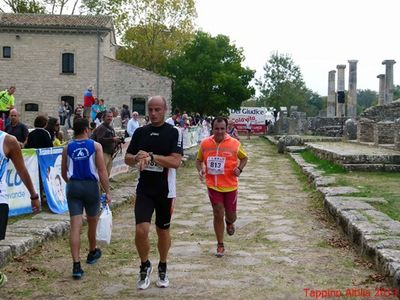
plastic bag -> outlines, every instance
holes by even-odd
[[[97,226],[96,231],[96,240],[98,244],[110,244],[111,240],[112,228],[112,213],[108,205],[106,204],[103,209],[100,215]]]

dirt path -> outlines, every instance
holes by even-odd
[[[129,299],[143,298],[152,299],[313,299],[311,290],[326,291],[345,294],[347,287],[370,293],[372,300],[375,288],[386,285],[372,280],[376,275],[370,264],[356,255],[322,211],[318,202],[305,187],[287,156],[278,155],[275,148],[259,137],[249,141],[244,141],[244,146],[250,157],[250,161],[240,179],[237,231],[233,237],[226,237],[226,255],[222,259],[214,256],[216,243],[212,227],[212,214],[205,188],[198,180],[193,162],[178,170],[178,198],[172,224],[173,243],[170,254],[169,265],[170,288],[158,289],[153,282],[148,290],[138,292],[135,287],[139,263],[134,246],[133,231],[134,224],[132,204],[125,204],[114,212],[114,222],[113,239],[111,245],[103,248],[103,256],[99,262],[92,266],[84,264],[85,276],[81,281],[73,281],[70,276],[71,266],[67,237],[51,242],[6,266],[4,269],[10,280],[0,291],[0,298],[9,299],[25,298],[50,299],[98,299],[102,298]],[[155,266],[159,262],[156,253],[155,233],[153,228],[151,260]],[[81,258],[85,258],[87,245],[83,243]],[[152,281],[155,282],[156,274],[152,273]],[[306,295],[305,288],[310,289]]]

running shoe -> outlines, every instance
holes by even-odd
[[[1,272],[0,273],[0,287],[1,287],[7,282],[7,278],[5,274]]]
[[[100,260],[100,258],[102,254],[101,250],[98,248],[96,248],[92,253],[92,251],[88,253],[87,259],[86,262],[88,264],[92,264],[96,263],[99,258]]]
[[[166,270],[162,270],[161,268],[158,268],[158,278],[156,282],[156,285],[160,288],[167,288],[169,286],[169,282],[168,275]]]
[[[150,276],[152,272],[152,267],[151,262],[149,266],[145,266],[141,265],[140,267],[140,271],[139,276],[137,283],[137,288],[141,290],[147,289],[149,287],[150,283]]]
[[[74,263],[73,266],[72,276],[73,278],[79,280],[77,279],[81,279],[84,273],[84,272],[81,267],[80,263]]]
[[[218,243],[217,246],[217,250],[215,255],[218,257],[223,257],[224,255],[224,250],[225,252],[224,245],[223,243]]]
[[[235,231],[235,227],[233,223],[226,223],[226,228],[227,234],[231,236],[234,235]]]

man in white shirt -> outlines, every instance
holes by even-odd
[[[176,114],[173,114],[171,117],[167,118],[165,122],[172,125],[173,126],[175,126],[175,124],[177,116]]]
[[[131,118],[128,122],[127,127],[127,133],[128,133],[130,137],[132,137],[136,129],[140,127],[140,125],[138,119],[138,112],[134,111]]]

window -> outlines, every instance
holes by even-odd
[[[5,58],[11,58],[11,47],[9,46],[3,46],[2,57]]]
[[[132,98],[132,111],[136,111],[141,115],[143,116],[146,115],[145,102],[146,102],[144,98],[139,98],[139,97],[137,98]]]
[[[39,111],[39,105],[35,103],[26,103],[25,106],[25,111],[27,112],[31,111],[29,112],[35,112]]]
[[[72,53],[63,53],[62,56],[62,73],[65,74],[73,74],[74,72],[74,54]]]

